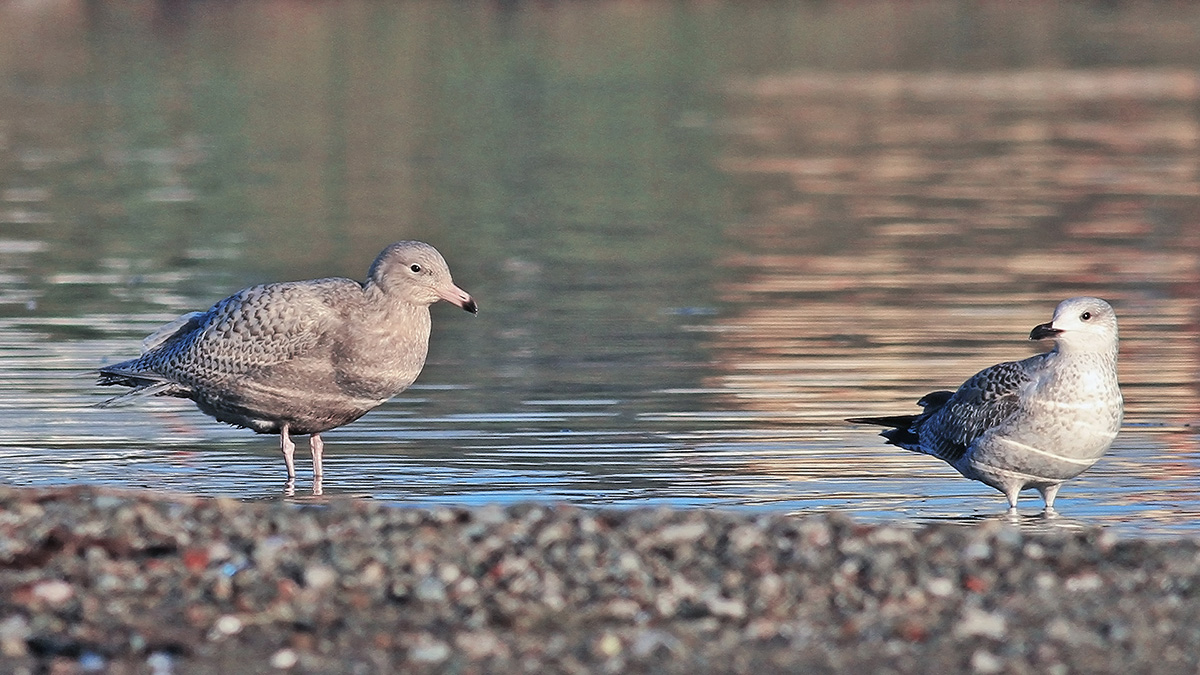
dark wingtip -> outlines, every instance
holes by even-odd
[[[472,299],[466,302],[461,306],[466,311],[474,315],[478,315],[478,306],[476,302]]]
[[[931,413],[945,405],[953,396],[955,392],[946,390],[941,390],[928,393],[919,400],[917,404]]]
[[[867,417],[845,418],[847,422],[859,424],[865,424],[889,427],[907,427],[918,417],[914,415],[898,415],[896,416],[872,417]]]

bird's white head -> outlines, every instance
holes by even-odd
[[[1060,351],[1073,352],[1118,353],[1118,334],[1116,317],[1113,308],[1104,300],[1093,297],[1076,297],[1062,301],[1057,307],[1051,322],[1036,326],[1030,333],[1030,340],[1053,339]]]
[[[417,241],[402,241],[393,244],[384,249],[372,264],[368,274],[368,282],[389,294],[394,294],[413,304],[429,305],[440,300],[445,300],[471,313],[477,313],[477,305],[469,294],[454,284],[447,264],[439,252],[431,245]]]

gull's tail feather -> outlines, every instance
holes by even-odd
[[[137,387],[120,395],[108,399],[95,405],[98,408],[107,408],[128,405],[146,397],[164,395],[178,395],[174,392],[179,391],[179,384],[163,381]],[[101,384],[119,384],[116,382],[107,383],[101,382]]]
[[[97,384],[101,386],[122,386],[131,387],[130,391],[102,402],[97,407],[105,408],[130,404],[148,396],[166,396],[187,397],[190,391],[186,386],[155,373],[128,369],[127,366],[130,362],[99,368]]]
[[[873,417],[848,418],[844,421],[854,423],[869,424],[890,427],[908,427],[917,419],[918,415],[897,415],[893,416]]]
[[[914,424],[921,415],[895,415],[897,416],[849,418],[845,421],[856,423],[869,424],[890,427],[880,433],[888,443],[905,449],[919,451],[920,439],[918,435],[913,429]]]
[[[922,413],[914,415],[895,415],[891,416],[847,418],[847,422],[885,426],[890,428],[879,433],[891,444],[909,450],[921,452],[921,441],[917,429],[923,421],[949,402],[955,392],[951,391],[942,390],[931,392],[920,399],[917,404],[925,409]]]

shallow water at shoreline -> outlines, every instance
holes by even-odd
[[[258,500],[288,498],[275,439],[221,426],[178,400],[105,410],[87,371],[130,356],[156,326],[252,283],[333,275],[360,277],[383,244],[407,237],[434,242],[482,309],[477,319],[444,306],[434,307],[434,343],[419,384],[356,423],[328,434],[324,496],[355,495],[405,506],[560,501],[593,506],[665,506],[807,512],[838,509],[872,523],[1004,518],[1004,498],[931,459],[885,446],[874,430],[845,423],[843,417],[908,412],[927,391],[955,386],[983,366],[1035,353],[1026,336],[1065,297],[1092,293],[1112,301],[1120,318],[1126,425],[1106,459],[1061,489],[1057,526],[1099,524],[1129,535],[1192,535],[1200,525],[1200,299],[1200,88],[1188,56],[1198,53],[1195,9],[1160,15],[1146,6],[1093,14],[1068,4],[957,19],[974,38],[950,45],[921,37],[944,4],[918,2],[887,16],[840,7],[828,11],[596,3],[504,12],[482,7],[316,3],[219,6],[167,16],[77,5],[0,8],[0,195],[0,484],[17,486],[92,484]],[[303,441],[293,499],[314,499]],[[1037,528],[1040,500],[1030,491],[1022,500],[1023,523]]]

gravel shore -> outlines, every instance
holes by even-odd
[[[305,507],[75,488],[50,490],[0,489],[0,672],[218,673],[253,672],[379,673],[402,672],[656,673],[751,672],[1197,673],[1200,669],[1200,545],[1193,540],[1125,540],[1098,530],[1028,532],[1003,522],[915,527],[863,526],[837,514],[801,517],[692,510],[599,510],[553,505],[415,510],[346,499]]]

